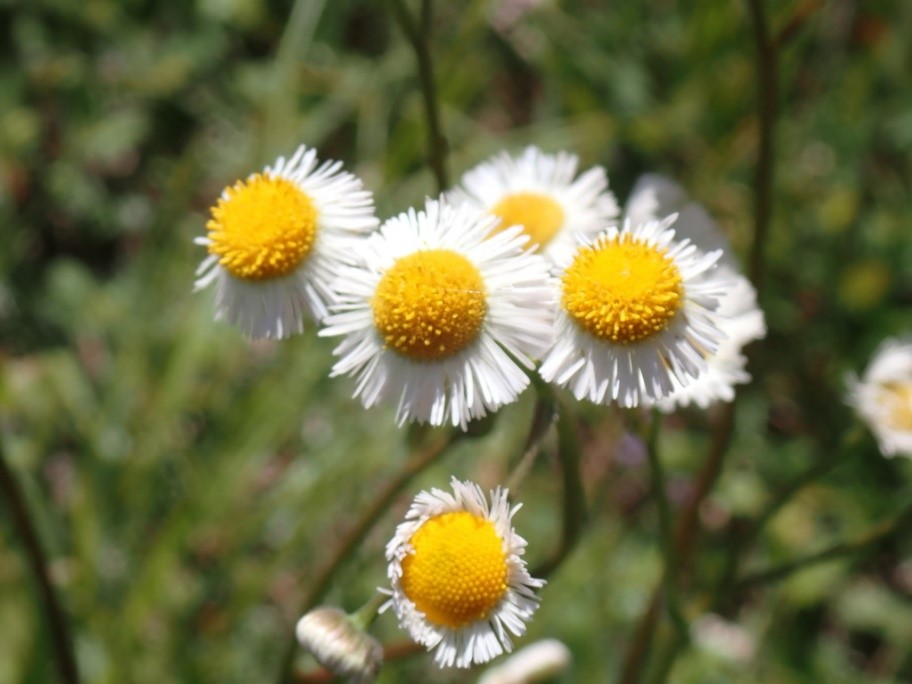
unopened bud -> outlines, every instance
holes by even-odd
[[[498,665],[485,671],[478,681],[478,684],[532,684],[560,674],[567,668],[571,660],[570,650],[561,642],[554,639],[545,639],[531,644],[519,650]]]
[[[361,684],[372,682],[378,674],[383,658],[383,650],[381,644],[357,626],[346,613],[339,609],[331,607],[319,607],[306,614],[298,621],[295,632],[298,641],[303,648],[312,654],[320,664],[337,676]]]

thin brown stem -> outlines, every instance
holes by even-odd
[[[43,603],[52,642],[54,657],[60,680],[66,684],[78,684],[79,680],[78,671],[67,617],[50,577],[48,570],[48,559],[31,516],[26,502],[14,473],[8,465],[0,443],[0,497],[6,504],[11,514],[13,525],[21,540]]]

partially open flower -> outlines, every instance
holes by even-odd
[[[453,494],[436,489],[419,493],[386,549],[391,600],[382,609],[393,606],[402,627],[419,643],[434,651],[434,661],[441,666],[468,667],[474,663],[483,663],[513,648],[508,632],[521,636],[539,604],[534,590],[543,586],[545,581],[531,578],[521,557],[527,542],[512,529],[511,520],[520,506],[509,507],[506,490],[499,488],[491,493],[490,504],[478,485],[454,479],[451,483]]]
[[[608,180],[604,168],[596,166],[577,176],[578,157],[566,152],[549,155],[531,146],[515,157],[502,152],[465,173],[458,188],[448,194],[453,203],[467,203],[501,219],[501,230],[518,224],[530,238],[530,245],[534,245],[550,262],[574,249],[574,234],[579,233],[594,235],[602,231],[619,213],[617,202],[608,188]]]
[[[302,331],[305,317],[322,320],[332,299],[330,284],[338,265],[350,254],[352,239],[376,228],[379,222],[375,216],[372,196],[355,176],[341,170],[341,162],[325,162],[319,166],[315,151],[301,146],[289,160],[279,157],[274,166],[225,188],[211,212],[206,235],[195,242],[207,248],[208,254],[197,269],[196,290],[215,285],[216,317],[226,319],[252,338],[283,338]]]
[[[848,402],[852,405],[874,434],[883,455],[891,457],[897,454],[912,457],[912,339],[887,339],[879,347],[861,380],[850,376]]]
[[[298,641],[302,647],[313,655],[319,663],[339,677],[344,677],[353,682],[366,684],[374,680],[378,673],[383,660],[383,649],[379,643],[356,625],[346,613],[334,607],[321,607],[313,610],[303,616],[297,623],[295,632]]]

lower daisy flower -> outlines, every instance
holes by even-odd
[[[577,176],[578,157],[566,152],[549,155],[530,145],[517,158],[502,152],[465,173],[460,182],[460,187],[451,191],[450,198],[455,202],[468,204],[501,218],[501,228],[519,224],[530,237],[530,241],[550,262],[574,248],[575,233],[596,234],[620,213],[617,202],[608,188],[607,176],[603,168],[596,166]]]
[[[541,257],[522,250],[527,238],[516,228],[490,236],[498,221],[467,206],[455,208],[443,201],[428,200],[424,212],[409,211],[389,220],[359,248],[360,264],[344,269],[335,285],[339,300],[320,335],[345,337],[333,353],[339,357],[330,374],[357,376],[356,391],[366,408],[388,399],[396,403],[399,424],[414,420],[439,425],[447,422],[465,428],[469,419],[479,418],[513,400],[530,383],[523,366],[529,369],[550,342],[553,300],[546,263]]]
[[[901,339],[888,339],[881,344],[861,380],[853,376],[849,378],[849,392],[848,401],[871,430],[876,438],[883,455],[891,457],[897,454],[912,457],[912,338]]]
[[[638,179],[625,208],[625,216],[633,223],[653,220],[677,211],[678,217],[674,224],[676,239],[688,239],[703,253],[722,250],[718,268],[709,275],[715,279],[729,281],[719,300],[718,324],[724,335],[715,353],[706,358],[706,369],[694,378],[679,379],[675,374],[670,377],[675,388],[671,394],[657,401],[657,407],[665,413],[690,404],[705,408],[717,401],[733,401],[735,394],[735,385],[749,382],[752,376],[745,370],[747,359],[741,351],[747,344],[765,336],[766,328],[763,313],[757,305],[755,289],[741,273],[726,237],[703,207],[690,199],[684,189],[673,181],[655,174],[647,174]]]
[[[236,325],[252,338],[283,338],[303,331],[305,315],[318,320],[325,316],[332,294],[329,286],[339,264],[350,254],[351,239],[376,228],[379,222],[375,216],[372,196],[354,175],[341,171],[341,162],[325,162],[318,167],[315,151],[301,146],[289,160],[280,157],[274,166],[226,188],[213,208],[207,226],[208,235],[194,241],[206,248],[209,254],[197,268],[196,290],[215,284],[217,318],[223,318]]]
[[[576,252],[558,262],[560,299],[554,345],[543,359],[539,372],[546,381],[568,387],[577,398],[629,407],[655,402],[675,390],[674,377],[683,382],[700,374],[706,367],[706,358],[715,353],[722,338],[717,310],[726,282],[711,275],[721,251],[703,254],[687,240],[675,241],[674,216],[634,225],[628,219],[621,230],[612,227],[593,240],[581,236]]]
[[[419,493],[386,549],[390,589],[382,589],[392,597],[382,610],[393,607],[401,625],[415,641],[434,651],[434,660],[440,667],[464,667],[485,662],[513,648],[509,634],[521,636],[539,604],[534,591],[546,583],[530,577],[522,557],[527,542],[515,533],[511,522],[520,505],[509,507],[506,490],[499,488],[490,493],[490,504],[479,486],[452,478],[453,494],[437,489]]]

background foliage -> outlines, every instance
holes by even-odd
[[[248,343],[226,325],[213,323],[211,296],[190,293],[207,209],[222,187],[305,142],[364,177],[385,219],[432,193],[414,58],[383,3],[348,0],[199,0],[195,2],[132,0],[4,0],[0,20],[0,425],[6,454],[24,488],[73,623],[79,663],[85,682],[271,682],[310,578],[378,486],[403,464],[409,447],[388,410],[363,411],[349,398],[351,383],[326,379],[332,344],[309,333],[281,344]],[[754,383],[741,392],[735,438],[721,481],[704,507],[691,597],[715,578],[744,518],[756,515],[785,483],[832,453],[851,415],[843,403],[844,373],[861,370],[880,339],[907,331],[912,290],[912,189],[911,4],[844,0],[777,0],[765,4],[778,46],[781,89],[773,221],[763,305],[771,334],[751,349]],[[437,3],[432,46],[453,176],[498,150],[529,145],[577,151],[585,166],[603,164],[621,200],[641,171],[660,171],[678,179],[712,212],[742,255],[750,244],[757,121],[755,55],[746,8],[739,2],[476,1]],[[756,642],[753,656],[699,643],[677,664],[673,682],[896,682],[912,680],[912,535],[905,531],[860,557],[829,562],[732,601],[725,611]],[[612,681],[662,567],[642,448],[614,411],[584,406],[584,466],[595,510],[587,536],[547,586],[530,637],[556,636],[571,646],[576,662],[563,681]],[[762,568],[863,532],[895,512],[911,494],[909,461],[883,459],[867,436],[828,475],[801,490],[770,523],[745,565]],[[0,508],[0,682],[54,681],[48,634],[18,537]],[[409,488],[443,485],[452,473],[494,486],[520,453],[533,402],[529,397],[501,412],[491,433],[462,444]],[[516,520],[533,564],[547,555],[559,528],[559,488],[548,448],[515,498],[526,504]],[[687,412],[668,420],[661,445],[676,502],[686,498],[708,449],[709,426],[703,413]],[[383,580],[382,549],[407,501],[406,495],[380,523],[334,582],[329,601],[355,609]],[[430,659],[420,655],[386,665],[380,681],[425,681]],[[376,626],[385,642],[404,639],[388,614]],[[472,681],[476,674],[434,673],[437,681]]]

